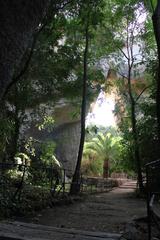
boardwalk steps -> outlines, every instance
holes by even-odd
[[[35,224],[26,223],[20,222],[1,222],[0,225],[0,240],[52,240],[68,240],[72,239],[77,240],[116,240],[120,239],[121,234],[116,234],[101,232],[87,231],[72,229],[60,228]]]
[[[119,186],[119,188],[124,189],[135,189],[136,191],[137,187],[137,181],[133,180],[134,181],[129,180],[131,181],[128,181],[123,184]]]

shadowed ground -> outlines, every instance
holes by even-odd
[[[47,209],[37,214],[37,216],[33,218],[23,218],[23,222],[4,222],[0,223],[0,239],[9,240],[14,236],[14,239],[33,240],[42,240],[46,239],[51,240],[67,240],[71,239],[78,240],[115,240],[122,239],[121,236],[131,232],[126,232],[126,225],[134,219],[146,216],[146,204],[144,200],[135,198],[135,192],[136,181],[129,181],[120,187],[115,189],[108,193],[94,194],[87,197],[83,201],[68,205],[55,207],[51,209]],[[135,238],[135,234],[133,232],[133,238],[124,238],[127,239],[136,239],[141,240],[146,238]],[[3,238],[2,236],[7,237],[9,238]]]
[[[120,187],[113,190],[111,192],[92,195],[88,196],[83,202],[78,202],[74,204],[63,206],[54,207],[53,209],[48,209],[43,211],[34,218],[29,220],[35,223],[57,227],[66,228],[73,228],[78,229],[98,231],[102,231],[115,233],[123,232],[126,225],[135,218],[143,217],[146,216],[146,204],[144,200],[139,199],[135,198],[134,192],[136,187],[136,181],[129,181]]]

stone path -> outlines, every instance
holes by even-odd
[[[71,239],[80,240],[118,240],[125,230],[126,225],[135,218],[143,217],[146,216],[146,204],[144,200],[138,199],[135,198],[134,192],[136,185],[135,181],[130,181],[108,193],[96,194],[88,196],[84,201],[64,206],[55,207],[51,209],[47,209],[36,215],[38,216],[31,219],[24,219],[27,223],[18,222],[6,223],[0,223],[0,236],[16,237],[25,240],[29,239],[31,240],[42,239],[67,240]]]
[[[116,188],[110,192],[106,193],[96,194],[91,195],[86,198],[85,201],[79,202],[61,207],[55,207],[52,209],[45,210],[40,213],[36,218],[28,220],[35,223],[57,227],[61,228],[67,228],[82,229],[88,231],[98,231],[115,233],[119,233],[123,232],[127,223],[131,221],[135,218],[146,216],[146,204],[144,200],[139,199],[135,198],[134,191],[136,187],[136,181],[129,181],[121,186],[120,188]]]

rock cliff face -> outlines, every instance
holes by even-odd
[[[71,176],[74,172],[76,164],[79,147],[80,139],[80,122],[79,117],[73,118],[71,114],[75,111],[75,107],[68,103],[65,103],[65,99],[61,99],[60,101],[55,108],[54,113],[55,124],[56,126],[51,135],[52,135],[51,138],[54,139],[57,145],[56,153],[57,157],[59,160],[63,165],[63,166],[66,170],[67,175]]]
[[[32,137],[42,142],[49,141],[55,141],[56,143],[56,154],[57,158],[61,163],[63,167],[66,171],[67,176],[71,176],[73,174],[76,164],[80,140],[80,122],[79,118],[73,119],[71,115],[73,115],[71,113],[75,110],[73,106],[72,105],[65,102],[65,100],[60,100],[62,101],[58,102],[54,109],[51,110],[50,111],[48,107],[48,112],[55,120],[55,125],[52,131],[43,130],[39,131],[37,127],[35,127],[34,121],[30,119],[28,125],[27,123],[27,128],[21,129],[21,131],[22,139],[24,135],[26,137],[24,138]],[[30,116],[31,111],[27,114]]]
[[[76,122],[66,123],[62,125],[61,125],[55,129],[52,136],[56,143],[57,143],[57,147],[56,152],[57,157],[63,165],[66,170],[67,175],[70,176],[73,174],[76,164],[80,140],[80,121],[74,121]]]
[[[36,29],[41,21],[47,10],[50,2],[50,0],[34,0],[30,1],[18,0],[6,0],[0,2],[0,30],[1,28],[0,35],[0,100],[7,88],[11,83],[14,72],[17,66],[20,65],[27,49],[32,39]]]

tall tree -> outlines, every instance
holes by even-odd
[[[85,125],[86,111],[87,95],[88,75],[88,62],[89,46],[89,42],[91,34],[91,28],[95,27],[100,21],[101,17],[101,8],[103,4],[103,1],[99,1],[93,2],[91,0],[87,0],[84,4],[80,10],[80,16],[79,14],[80,20],[82,25],[84,25],[84,38],[85,42],[84,44],[83,65],[83,83],[82,94],[81,115],[81,132],[79,149],[76,166],[72,181],[71,187],[70,190],[70,194],[78,194],[80,191],[80,174],[82,158],[84,144],[85,136]]]
[[[139,37],[143,31],[143,22],[140,21],[140,17],[142,16],[144,9],[142,3],[138,3],[135,1],[120,1],[122,2],[116,0],[110,5],[115,6],[115,11],[111,11],[110,17],[111,19],[106,26],[110,33],[113,39],[108,38],[110,49],[107,50],[111,52],[110,62],[109,64],[115,71],[119,76],[120,82],[123,77],[125,80],[125,86],[127,90],[127,95],[129,103],[129,114],[131,122],[132,136],[132,140],[130,144],[132,144],[134,149],[134,160],[136,164],[137,173],[138,177],[138,181],[140,189],[143,189],[142,172],[141,162],[139,150],[138,134],[137,129],[136,109],[136,105],[138,100],[144,91],[140,95],[140,96],[136,96],[133,85],[133,80],[137,78],[136,75],[139,69],[138,69],[143,60],[141,54],[142,44]],[[136,51],[137,46],[139,48],[137,52]],[[117,18],[119,22],[118,25]]]
[[[149,1],[152,3],[153,13],[152,19],[153,23],[154,31],[157,45],[158,55],[158,63],[159,63],[157,75],[157,82],[156,99],[157,117],[158,133],[159,145],[160,143],[160,0],[158,0],[155,8],[154,9],[154,5],[153,1]]]
[[[157,118],[158,136],[158,140],[160,145],[160,1],[158,0],[145,0],[144,2],[151,13],[152,15],[152,20],[154,32],[157,47],[158,63],[158,67],[156,77],[156,110]],[[160,153],[159,154],[160,156]]]
[[[76,194],[80,192],[80,175],[81,163],[83,151],[84,142],[85,138],[85,124],[86,110],[87,84],[87,62],[88,56],[89,38],[89,13],[87,10],[87,16],[85,30],[85,45],[83,63],[83,84],[82,95],[81,114],[81,132],[79,149],[78,154],[77,162],[75,171],[73,177],[70,192],[70,194]]]

